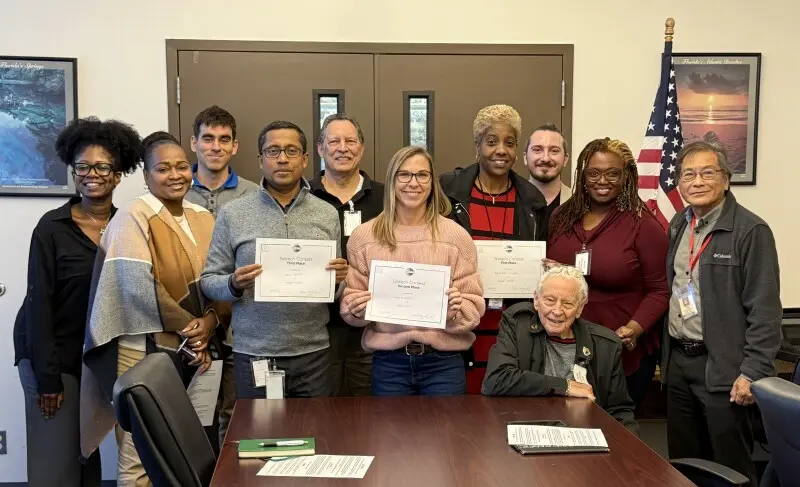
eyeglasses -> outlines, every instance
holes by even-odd
[[[680,177],[680,182],[693,182],[699,173],[701,179],[707,181],[715,180],[718,172],[723,172],[723,169],[704,168],[698,172],[694,170],[689,169],[681,172]]]
[[[86,163],[77,163],[73,165],[73,174],[79,176],[83,177],[87,176],[94,170],[97,175],[103,177],[110,175],[113,171],[113,164],[99,163],[94,165]]]
[[[281,153],[285,153],[286,157],[292,159],[297,158],[304,154],[303,150],[301,148],[294,146],[289,146],[285,148],[275,147],[277,146],[271,146],[261,151],[261,155],[269,159],[275,159],[279,158]]]
[[[398,171],[395,176],[398,182],[405,183],[409,183],[414,177],[419,184],[426,184],[430,182],[432,177],[431,172],[427,171],[422,171],[414,173],[407,171]]]
[[[603,171],[595,169],[586,169],[584,172],[587,181],[591,183],[595,183],[599,181],[603,177],[605,177],[606,181],[610,183],[615,183],[619,182],[622,178],[623,172],[618,169],[610,169]]]

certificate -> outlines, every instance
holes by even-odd
[[[365,320],[403,325],[444,329],[447,321],[448,297],[445,293],[450,286],[450,266],[444,266],[372,260],[370,268],[369,289],[372,295],[365,312]]]
[[[542,275],[542,260],[546,255],[546,241],[475,241],[478,255],[478,269],[484,289],[484,298],[518,298],[531,299]]]
[[[325,269],[329,262],[336,258],[336,241],[257,238],[255,259],[256,263],[261,264],[263,270],[256,280],[254,299],[259,302],[333,302],[336,288],[335,283],[335,271]]]

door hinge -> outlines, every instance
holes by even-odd
[[[565,82],[563,79],[561,82],[561,107],[565,107]]]
[[[179,106],[181,102],[181,91],[180,78],[176,76],[176,101]]]

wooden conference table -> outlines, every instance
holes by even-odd
[[[440,487],[457,486],[596,487],[605,486],[690,487],[692,483],[594,403],[584,399],[550,398],[502,398],[478,396],[451,397],[333,398],[237,401],[226,439],[215,469],[211,486],[381,486]],[[363,479],[344,479],[261,477],[256,475],[266,462],[256,459],[238,459],[236,439],[273,437],[315,437],[317,454],[375,456],[374,460]],[[509,420],[559,419],[570,426],[601,428],[610,446],[610,453],[521,456],[507,445],[506,424]]]

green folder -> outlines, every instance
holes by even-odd
[[[238,458],[261,458],[278,457],[301,456],[315,455],[315,439],[313,438],[290,438],[268,439],[258,439],[240,440],[238,447]],[[305,444],[297,446],[262,446],[262,444],[267,444],[286,441],[304,441]]]

